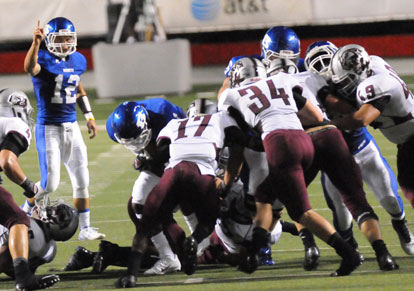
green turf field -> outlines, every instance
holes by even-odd
[[[339,278],[332,278],[328,275],[339,266],[339,258],[332,249],[320,240],[316,241],[321,250],[321,262],[318,270],[312,272],[304,271],[302,266],[303,256],[303,246],[299,238],[284,233],[277,244],[273,246],[273,256],[276,262],[275,267],[263,267],[251,275],[247,275],[227,266],[200,266],[198,271],[191,277],[181,273],[156,277],[138,277],[138,287],[147,290],[271,290],[331,290],[335,289],[350,290],[414,290],[414,257],[407,256],[400,247],[398,238],[391,225],[390,218],[375,199],[370,191],[366,189],[370,201],[379,217],[385,241],[390,251],[400,265],[400,270],[391,272],[379,271],[373,250],[356,227],[354,231],[362,253],[366,259],[365,263],[350,276]],[[79,115],[89,156],[91,211],[92,226],[99,227],[100,231],[107,235],[107,240],[117,243],[122,246],[130,245],[135,230],[127,215],[126,204],[138,172],[133,170],[131,164],[134,157],[129,151],[109,139],[104,127],[107,116],[122,100],[106,102],[95,98],[95,91],[88,91],[100,131],[93,141],[88,138],[83,117]],[[62,270],[76,246],[80,245],[94,251],[98,249],[99,241],[85,242],[77,241],[77,234],[69,241],[58,244],[58,252],[54,261],[39,268],[37,274],[58,273],[62,280],[52,289],[73,290],[102,290],[114,288],[114,283],[124,270],[118,267],[110,267],[101,275],[92,274],[89,269],[77,272],[63,272]],[[308,188],[312,206],[322,215],[331,220],[331,215],[324,200],[319,178]],[[34,181],[40,179],[35,145],[33,143],[30,150],[21,157],[20,161],[25,172]],[[384,155],[395,171],[396,147],[384,139],[378,131],[372,131]],[[194,92],[183,96],[167,96],[170,101],[185,108],[195,96],[196,92],[216,92],[219,86],[203,86],[195,88]],[[51,196],[52,200],[59,197],[70,203],[72,198],[71,186],[65,170],[62,166],[61,184],[58,191]],[[19,205],[24,201],[21,188],[13,184],[5,178],[4,187],[13,193],[15,199]],[[14,289],[14,281],[0,273],[0,290]],[[410,228],[413,229],[414,211],[403,196]],[[187,229],[181,215],[177,214],[178,223]],[[406,78],[408,84],[413,83],[414,77]]]

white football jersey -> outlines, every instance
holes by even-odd
[[[0,143],[2,143],[7,135],[8,134],[12,132],[16,132],[20,134],[27,142],[28,148],[29,148],[32,135],[29,127],[24,121],[17,117],[0,117]]]
[[[399,144],[406,142],[410,137],[414,135],[414,97],[404,82],[391,67],[390,65],[381,58],[376,56],[370,56],[371,60],[373,75],[360,83],[357,89],[357,101],[359,106],[385,96],[389,96],[389,100],[381,114],[371,125],[380,129],[384,136],[390,141],[394,143]]]
[[[173,167],[182,161],[189,161],[197,163],[202,174],[215,175],[215,171],[217,167],[216,157],[218,149],[223,148],[225,135],[224,129],[231,126],[237,126],[236,121],[225,112],[220,112],[210,115],[204,115],[186,119],[173,119],[163,128],[159,134],[158,139],[167,138],[171,139],[170,152],[170,158],[169,163],[166,168]]]
[[[269,132],[279,129],[303,129],[300,121],[297,115],[298,110],[295,101],[293,97],[292,88],[300,85],[298,81],[290,75],[283,73],[279,73],[276,75],[239,88],[228,89],[223,92],[220,97],[218,106],[220,110],[225,110],[231,105],[242,113],[247,123],[252,127],[262,132],[262,140]]]
[[[298,81],[301,86],[303,90],[301,95],[308,100],[319,109],[324,118],[328,119],[327,115],[326,115],[325,111],[319,102],[317,98],[317,94],[319,90],[323,87],[327,85],[327,83],[325,79],[318,75],[307,71],[291,75],[293,77]]]

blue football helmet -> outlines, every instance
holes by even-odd
[[[122,144],[130,150],[135,152],[144,149],[150,141],[152,136],[152,131],[149,127],[149,115],[146,109],[136,102],[128,101],[130,102],[125,102],[118,106],[111,115],[107,125],[113,133],[114,137],[118,143]],[[110,134],[109,129],[108,132]]]
[[[305,67],[307,71],[317,74],[323,77],[327,80],[331,80],[332,73],[330,68],[330,64],[333,56],[338,49],[334,44],[329,41],[324,40],[320,41],[316,41],[309,45],[306,51],[305,60]]]
[[[63,17],[58,17],[49,21],[44,30],[46,46],[49,52],[61,58],[63,58],[75,52],[77,44],[77,38],[74,25],[71,21]]]
[[[300,56],[300,41],[298,37],[294,31],[290,28],[283,26],[277,26],[269,29],[263,38],[261,45],[261,56],[263,61],[266,65],[270,61],[277,58],[285,58],[294,61],[296,65]]]

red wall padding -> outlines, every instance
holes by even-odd
[[[359,44],[365,47],[368,53],[374,55],[378,55],[382,57],[414,57],[414,35],[392,35],[388,36],[374,36],[346,38],[345,37],[328,39],[339,47],[346,44],[355,43]],[[191,44],[191,55],[193,66],[212,65],[226,65],[232,56],[260,54],[260,41],[254,42],[250,42],[225,43]],[[0,73],[23,73],[23,65],[26,51],[19,51],[15,52],[0,52]],[[81,49],[80,52],[85,55],[88,62],[88,69],[92,71],[93,67],[92,54],[90,49]],[[301,43],[302,51],[301,55],[303,57],[307,47],[311,43],[321,39],[302,39]]]
[[[27,51],[18,51],[16,52],[0,52],[0,73],[6,74],[15,73],[24,73],[23,64],[24,66],[24,61]],[[83,49],[78,51],[83,54],[87,58],[88,69],[93,69],[92,53],[90,49]]]

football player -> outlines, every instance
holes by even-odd
[[[404,82],[387,62],[377,56],[370,56],[362,46],[355,44],[351,44],[340,48],[333,57],[331,62],[332,80],[337,94],[330,92],[324,96],[326,104],[331,104],[333,110],[337,109],[342,113],[346,107],[348,114],[334,120],[335,125],[344,130],[351,130],[370,125],[376,129],[380,129],[383,135],[391,142],[398,145],[397,159],[398,181],[403,192],[414,208],[414,178],[412,169],[413,159],[412,151],[414,146],[413,139],[414,133],[413,129],[414,119],[413,115],[414,109],[414,97]],[[402,246],[404,250],[404,243],[409,243],[413,238],[407,229],[405,220],[399,223],[393,220],[393,226],[399,235]],[[351,102],[357,109],[343,103],[347,101]],[[341,100],[334,99],[335,94]]]
[[[36,144],[41,174],[41,180],[36,184],[38,191],[36,199],[40,200],[43,196],[56,191],[60,181],[60,174],[61,162],[65,165],[73,187],[73,203],[79,214],[79,240],[88,240],[103,239],[105,235],[98,232],[96,228],[90,226],[89,176],[87,154],[87,150],[76,117],[76,103],[86,118],[88,131],[91,139],[97,135],[97,128],[90,104],[85,91],[82,86],[80,79],[81,74],[86,70],[86,60],[84,56],[76,51],[77,39],[75,28],[71,21],[63,17],[51,19],[43,29],[39,20],[33,34],[33,42],[25,57],[24,70],[31,75],[38,108],[36,127]],[[28,199],[22,207],[29,214],[34,204],[34,199]],[[39,49],[44,38],[47,50]]]
[[[249,273],[254,272],[257,267],[257,255],[260,249],[266,246],[268,239],[268,235],[273,218],[271,206],[277,197],[285,206],[289,215],[293,220],[302,224],[323,240],[333,247],[342,258],[341,266],[331,275],[336,276],[344,276],[349,274],[360,265],[361,261],[357,252],[345,242],[330,224],[321,216],[312,210],[308,199],[304,174],[304,170],[310,166],[313,158],[314,151],[311,139],[304,131],[298,115],[302,118],[304,124],[314,124],[322,121],[323,117],[318,108],[301,95],[302,91],[300,84],[291,76],[283,73],[279,73],[272,77],[249,84],[247,78],[245,83],[241,82],[241,88],[228,89],[223,92],[219,100],[219,110],[233,107],[241,113],[246,123],[252,128],[256,128],[260,131],[269,166],[269,178],[271,190],[254,193],[258,212],[254,219],[254,227],[252,236],[253,246],[247,249],[239,266],[240,270]]]
[[[134,238],[129,266],[126,275],[122,276],[116,283],[116,287],[134,287],[136,283],[136,275],[147,247],[146,238],[157,225],[170,221],[174,209],[178,206],[189,205],[194,211],[198,220],[198,224],[190,236],[184,239],[181,245],[182,269],[188,275],[195,273],[197,254],[197,245],[205,239],[213,231],[219,210],[219,193],[224,196],[229,190],[240,167],[244,138],[237,126],[236,122],[225,112],[219,112],[211,115],[200,115],[187,119],[173,119],[160,132],[157,140],[156,163],[161,165],[169,161],[159,182],[150,193],[143,208],[141,223],[141,231],[137,232]],[[217,150],[226,145],[231,145],[230,150],[229,164],[219,192],[216,188],[215,177]]]
[[[29,231],[29,254],[28,259],[30,270],[34,273],[39,266],[50,262],[54,259],[57,251],[56,241],[67,241],[76,233],[78,226],[78,217],[77,212],[70,206],[60,202],[50,206],[42,207],[35,206],[32,216],[29,218],[30,222]],[[13,266],[8,246],[9,230],[0,224],[0,273],[3,272],[14,279]]]
[[[29,198],[33,198],[36,194],[38,190],[36,186],[24,173],[18,161],[18,157],[28,149],[31,141],[31,127],[35,121],[31,117],[33,110],[28,99],[24,92],[9,88],[0,90],[0,168],[9,179],[24,189],[24,195]],[[29,260],[29,235],[30,219],[15,203],[11,194],[4,188],[0,186],[0,224],[7,228],[9,232],[7,242],[8,248],[12,261],[16,283],[16,290],[46,289],[59,281],[59,276],[55,275],[40,277],[34,275],[30,269]],[[5,251],[6,245],[3,237],[3,251]],[[10,270],[9,274],[13,274]]]
[[[398,235],[403,250],[408,254],[414,254],[414,238],[408,228],[402,200],[398,193],[398,187],[397,180],[387,161],[382,155],[373,137],[368,131],[366,127],[362,127],[358,129],[341,131],[355,160],[361,169],[363,181],[369,186],[380,203],[390,215],[392,224]],[[345,239],[357,247],[357,243],[353,237],[352,226],[352,217],[342,200],[339,192],[328,177],[323,172],[322,177],[322,183],[324,191],[329,206],[333,211],[335,227]],[[306,51],[305,61],[305,65],[310,72],[322,76],[330,83],[332,74],[330,67],[331,59],[338,48],[329,41],[318,41],[311,44]]]
[[[289,66],[290,73],[298,72],[297,66],[303,67],[303,61],[300,57],[300,41],[297,35],[291,28],[283,26],[276,26],[267,30],[261,42],[261,52],[260,56],[252,56],[262,61],[265,64],[269,64],[271,60],[280,59],[292,62],[294,66]],[[252,151],[246,148],[246,156],[245,154],[246,164],[250,168],[248,176],[248,193],[252,195],[257,187],[268,174],[267,163],[266,159],[259,154],[254,153],[258,151]],[[311,232],[299,224],[297,226],[305,249],[304,266],[305,270],[312,270],[316,268],[319,261],[320,253],[313,236]],[[229,76],[234,65],[242,56],[232,58],[225,72],[227,78],[224,80],[223,85],[219,92],[219,97],[223,90],[229,87],[235,87],[237,84],[229,82]],[[243,173],[245,173],[247,167],[243,167]],[[246,197],[251,197],[247,195]]]
[[[123,145],[133,153],[136,157],[133,162],[133,167],[140,172],[133,186],[131,198],[128,204],[130,209],[130,217],[137,227],[138,232],[144,204],[150,192],[159,182],[165,166],[156,162],[157,157],[155,156],[156,142],[156,138],[163,127],[165,127],[170,120],[180,118],[185,118],[185,113],[181,108],[162,98],[154,98],[145,100],[125,102],[119,105],[112,114],[108,117],[106,125],[107,133],[112,140]],[[160,260],[150,269],[146,271],[145,275],[160,275],[177,271],[181,269],[181,264],[179,259],[171,247],[164,233],[171,233],[166,228],[176,228],[176,223],[172,220],[164,227],[164,231],[160,229],[154,233],[151,239],[159,253]]]
[[[321,111],[324,116],[324,121],[321,123],[310,123],[304,126],[311,138],[315,149],[315,154],[311,167],[305,171],[305,176],[306,184],[309,185],[314,179],[319,171],[322,170],[329,176],[340,192],[345,203],[370,243],[376,250],[378,264],[381,270],[391,270],[398,268],[388,251],[383,241],[377,217],[372,208],[366,199],[363,187],[361,171],[353,158],[341,133],[328,119],[325,113]],[[326,85],[326,81],[323,78],[309,72],[304,72],[292,75],[300,84],[303,90],[303,96],[320,109],[321,106],[316,97],[320,89]],[[290,72],[289,60],[275,58],[268,64],[268,71],[271,75],[280,71]],[[347,239],[352,244],[356,240]],[[349,179],[355,183],[348,183]],[[359,216],[364,212],[366,216]],[[357,249],[357,245],[353,244],[354,248]]]
[[[252,238],[253,222],[251,212],[246,206],[244,197],[245,193],[243,183],[236,181],[231,188],[230,191],[224,199],[226,207],[222,207],[220,217],[216,223],[214,232],[210,236],[208,246],[197,260],[197,264],[210,264],[225,263],[234,266],[239,265],[240,261],[240,255],[242,247],[251,244]],[[273,212],[276,214],[274,224],[270,233],[269,240],[269,245],[274,245],[280,238],[282,231],[282,225],[278,218],[280,218],[278,209],[273,208]],[[261,265],[275,265],[270,253],[266,252],[262,248],[261,261]],[[265,249],[271,252],[271,247]]]

